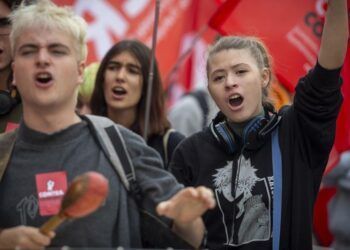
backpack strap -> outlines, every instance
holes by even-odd
[[[197,90],[190,92],[184,96],[193,96],[196,100],[200,106],[200,107],[202,111],[203,117],[203,121],[202,128],[206,127],[207,123],[208,116],[209,112],[209,108],[206,97],[206,94],[204,90]]]
[[[169,138],[171,133],[175,131],[175,129],[171,128],[169,128],[163,136],[163,144],[164,154],[164,158],[165,162],[164,163],[164,167],[167,168],[169,160],[168,157],[169,150],[168,149],[168,144]]]
[[[143,247],[148,248],[158,248],[173,247],[176,249],[192,249],[192,246],[188,244],[188,243],[171,231],[169,225],[162,221],[159,217],[143,208],[142,203],[143,197],[141,189],[138,183],[134,172],[134,168],[127,151],[125,145],[124,141],[117,126],[112,126],[105,128],[105,130],[113,144],[116,151],[119,156],[126,175],[129,181],[129,189],[130,193],[135,200],[137,205],[139,206],[141,218],[140,231],[141,231]]]
[[[122,182],[125,187],[131,194],[135,199],[135,200],[140,206],[142,199],[142,193],[140,188],[137,182],[133,164],[127,151],[125,142],[123,138],[117,125],[114,124],[111,120],[91,115],[86,115],[81,117],[88,122],[92,128],[93,133],[96,137],[106,154],[112,165],[118,174]]]
[[[134,199],[139,208],[141,218],[140,229],[142,237],[142,243],[145,248],[165,248],[172,247],[176,249],[192,249],[192,246],[174,233],[173,233],[168,225],[157,216],[149,212],[143,208],[142,203],[143,198],[141,189],[137,182],[133,164],[128,153],[125,142],[117,126],[110,120],[106,118],[90,115],[86,115],[81,118],[86,120],[92,130],[92,134],[94,134],[100,145],[105,152],[110,161],[117,172],[122,182],[131,195]]]
[[[15,142],[17,133],[17,128],[16,130],[6,133],[4,133],[0,134],[0,150],[1,154],[0,159],[0,182],[2,178],[7,166],[11,156]]]
[[[116,148],[120,147],[120,145],[125,146],[124,141],[121,141],[124,143],[117,146],[112,142],[110,137],[107,133],[106,128],[111,127],[111,126],[115,127],[116,134],[116,138],[118,138],[120,132],[118,128],[112,121],[108,119],[103,117],[99,117],[92,115],[87,115],[80,117],[87,122],[95,138],[101,147],[114,168],[119,176],[123,184],[128,191],[130,190],[129,178],[134,178],[135,173],[131,170],[131,175],[128,176],[125,172],[125,170],[115,149]]]
[[[120,158],[120,160],[122,164],[122,168],[124,169],[124,173],[129,183],[129,190],[136,201],[138,203],[141,205],[142,199],[142,194],[141,189],[137,182],[135,173],[134,168],[129,155],[126,149],[126,146],[118,128],[118,127],[112,125],[112,126],[105,128],[106,133],[107,133],[109,138],[108,138],[112,143],[117,154]],[[112,165],[115,166],[115,164]]]

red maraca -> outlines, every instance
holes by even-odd
[[[61,223],[67,219],[72,218],[77,218],[85,216],[95,211],[104,201],[108,193],[108,180],[102,175],[96,172],[91,171],[76,177],[70,185],[66,193],[63,198],[60,210],[58,214],[52,217],[45,223],[41,226],[40,231],[45,234],[47,234],[51,231],[55,230]]]

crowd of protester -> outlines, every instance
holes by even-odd
[[[57,6],[49,0],[0,0],[0,248],[33,249],[48,247],[111,247],[144,248],[150,232],[161,231],[162,235],[170,235],[169,246],[175,248],[184,241],[189,248],[229,249],[310,249],[317,244],[312,237],[313,207],[334,141],[336,121],[342,102],[340,71],[344,61],[349,38],[347,0],[329,0],[317,61],[311,70],[299,80],[292,103],[277,110],[269,96],[271,84],[275,79],[269,50],[259,38],[244,36],[223,36],[209,47],[206,65],[207,89],[186,95],[168,114],[163,86],[156,60],[154,65],[153,82],[149,82],[151,51],[142,41],[128,39],[119,41],[110,48],[100,62],[86,66],[87,46],[86,22],[67,8]],[[95,171],[105,176],[109,184],[109,193],[101,207],[95,212],[82,218],[71,220],[48,232],[43,232],[40,227],[57,212],[66,189],[74,178],[89,171]],[[347,249],[350,245],[348,238],[350,231],[348,227],[338,225],[347,217],[344,208],[348,202],[348,159],[345,155],[336,171],[324,181],[328,184],[337,185],[341,191],[332,204],[331,227],[335,236],[334,249]],[[155,220],[146,227],[141,210],[145,210]],[[131,169],[123,180],[123,165],[130,165]],[[150,246],[160,248],[160,239]],[[150,85],[152,97],[147,101]],[[44,196],[39,190],[44,190],[50,197]],[[112,129],[117,134],[113,137],[109,134]],[[105,142],[108,137],[112,144]]]

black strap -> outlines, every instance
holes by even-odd
[[[206,127],[208,115],[209,113],[209,109],[208,104],[206,98],[206,92],[205,94],[204,90],[196,90],[194,91],[189,93],[184,96],[190,95],[191,96],[192,96],[196,99],[200,106],[203,113],[203,122],[202,126],[203,128]]]
[[[118,155],[125,173],[130,185],[130,192],[135,199],[135,201],[139,204],[141,204],[142,200],[142,194],[141,189],[136,180],[136,177],[134,172],[134,168],[128,156],[125,146],[114,126],[110,126],[110,127],[105,128],[105,130],[111,141],[115,150],[116,150],[117,154]]]
[[[129,192],[135,200],[140,210],[140,214],[142,223],[140,224],[141,228],[142,240],[143,247],[148,248],[167,248],[170,246],[176,249],[193,249],[193,247],[181,238],[171,231],[168,225],[166,224],[156,216],[146,210],[142,208],[142,199],[143,197],[141,189],[137,182],[135,174],[133,165],[130,159],[123,140],[122,140],[121,136],[113,125],[112,126],[105,128],[105,130],[110,139],[117,154],[118,155],[126,176],[129,182]]]
[[[0,90],[0,116],[8,114],[12,110],[16,107],[16,105],[20,102],[16,96],[13,97],[12,95],[13,94],[8,91],[4,90]]]

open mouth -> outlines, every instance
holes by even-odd
[[[113,94],[120,96],[124,95],[128,92],[123,88],[118,86],[119,87],[114,87],[112,90]]]
[[[243,102],[244,98],[240,95],[239,94],[235,94],[229,97],[229,102],[231,106],[236,107],[240,106]]]
[[[53,78],[51,74],[49,73],[40,73],[36,75],[36,81],[41,84],[46,84],[50,82]]]

